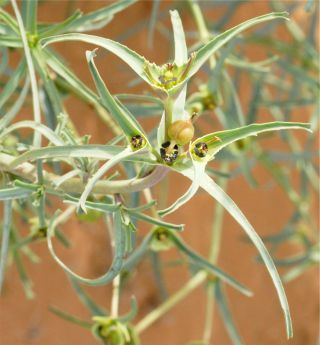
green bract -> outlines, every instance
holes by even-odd
[[[119,321],[115,319],[104,317],[95,316],[93,318],[94,324],[92,328],[93,333],[100,341],[101,339],[102,344],[111,345],[139,345],[140,343],[134,331],[134,329],[129,326],[125,325]]]

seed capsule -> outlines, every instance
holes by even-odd
[[[202,158],[205,157],[208,151],[208,147],[206,143],[202,142],[200,142],[196,144],[195,143],[194,152],[197,156]]]
[[[46,238],[47,236],[47,227],[41,227],[43,228],[39,228],[37,234],[38,237],[41,238]]]
[[[178,149],[178,145],[176,144],[172,146],[169,140],[161,145],[160,152],[161,157],[166,163],[170,164],[174,162],[177,159],[179,151]]]
[[[194,135],[194,127],[191,121],[189,120],[178,120],[174,122],[168,127],[168,135],[170,139],[175,141],[178,145],[184,145],[190,142]]]
[[[138,149],[142,147],[144,143],[144,138],[140,135],[136,135],[131,138],[131,144],[133,148]]]

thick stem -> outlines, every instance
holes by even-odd
[[[100,194],[129,193],[140,191],[153,186],[163,179],[169,171],[169,168],[162,166],[156,166],[154,170],[148,175],[146,177],[115,181],[103,180],[98,181],[94,187],[91,193]],[[10,165],[16,157],[4,153],[0,153],[0,171],[6,172],[23,178],[31,182],[36,181],[36,170],[35,166],[29,163],[23,163],[11,169]],[[60,184],[58,190],[68,193],[81,193],[86,186],[80,178],[72,178]],[[55,187],[54,182],[61,177],[43,170],[43,185],[50,187]]]

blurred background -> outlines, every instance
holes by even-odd
[[[319,37],[314,6],[307,1],[200,1],[201,7],[208,26],[212,32],[222,31],[253,17],[274,11],[278,6],[290,12],[290,16],[305,36],[299,40],[285,22],[258,26],[241,35],[239,53],[249,61],[259,61],[276,55],[280,57],[275,63],[275,80],[269,84],[270,95],[255,103],[255,97],[263,94],[263,81],[244,69],[238,75],[235,68],[230,70],[245,118],[253,113],[253,103],[257,122],[272,121],[273,117],[270,107],[278,107],[287,120],[308,122],[319,114],[315,106],[315,95],[305,85],[307,76],[316,80],[319,76],[308,59],[307,43],[314,46]],[[38,344],[44,345],[99,344],[89,332],[59,318],[47,309],[52,305],[81,318],[89,318],[89,313],[75,295],[64,272],[51,258],[45,242],[32,244],[32,248],[42,259],[38,265],[25,260],[26,269],[33,282],[34,300],[26,299],[15,265],[8,268],[0,301],[0,343],[4,345],[19,345]],[[254,188],[244,176],[237,160],[231,161],[232,172],[227,191],[270,247],[274,249],[274,257],[279,259],[305,253],[306,249],[301,238],[307,238],[312,245],[317,241],[318,234],[312,231],[305,220],[292,221],[296,206],[292,191],[301,196],[302,172],[297,167],[297,160],[287,158],[276,162],[276,167],[284,166],[285,183],[275,177],[271,168],[254,160],[249,151],[247,159],[251,161],[250,173],[255,182]],[[253,298],[246,298],[227,287],[230,307],[245,344],[260,345],[276,345],[287,344],[283,317],[275,290],[265,267],[258,262],[256,249],[246,240],[238,224],[226,214],[223,223],[222,240],[218,265],[254,291]],[[171,59],[173,54],[169,9],[179,9],[190,47],[198,41],[197,29],[188,4],[184,1],[139,1],[120,13],[104,28],[90,33],[121,41],[151,61],[162,64]],[[206,299],[204,290],[201,286],[142,334],[142,345],[181,345],[201,338],[204,326]],[[111,261],[110,249],[102,223],[88,223],[76,218],[66,224],[63,229],[73,244],[70,249],[58,248],[58,253],[66,263],[82,276],[95,277],[103,273]],[[285,285],[293,320],[294,338],[289,342],[293,345],[317,345],[319,333],[319,278],[317,265],[310,263],[301,269],[298,276]],[[169,221],[186,224],[183,239],[201,254],[207,255],[209,248],[209,237],[213,219],[215,202],[203,192],[199,192],[193,200],[168,217]],[[160,303],[161,299],[150,261],[147,257],[133,273],[122,292],[120,311],[124,313],[129,307],[130,295],[135,294],[139,307],[138,320]],[[135,74],[119,59],[99,49],[96,63],[112,94],[151,92],[146,85],[137,82]],[[92,109],[72,95],[64,100],[70,116],[76,125],[80,135],[88,134],[92,136],[91,143],[103,143],[112,138],[110,131],[94,114]],[[107,1],[40,1],[38,19],[43,22],[57,22],[63,20],[77,8],[86,13],[106,5]],[[54,45],[56,49],[85,84],[95,89],[85,60],[85,51],[93,47],[76,41]],[[174,293],[187,281],[189,274],[186,268],[170,264],[178,259],[177,253],[170,251],[161,253],[162,262],[167,263],[164,276],[168,293]],[[273,135],[264,137],[259,144],[277,157],[290,152],[285,136]],[[307,197],[304,201],[310,221],[318,228],[319,201],[315,189],[309,187],[319,181],[307,181],[308,189]],[[168,184],[170,193],[166,202],[167,206],[184,192],[189,182],[171,173]],[[213,322],[213,345],[227,345],[232,343],[216,310]],[[109,308],[111,285],[84,289],[102,306]],[[209,109],[199,121],[199,129],[206,133],[208,128],[221,129],[214,110]],[[152,129],[159,121],[159,114],[141,119],[145,129]],[[293,133],[303,149],[307,141],[306,133]],[[31,118],[31,107],[26,107],[18,119]],[[279,273],[284,274],[296,266],[279,265]],[[15,67],[20,55],[12,51],[11,68]],[[223,161],[223,156],[212,164],[212,169],[219,170]],[[141,223],[138,235],[144,235],[149,228]],[[281,82],[289,86],[281,95],[278,87]],[[319,144],[312,141],[310,150],[314,151]],[[197,80],[191,84],[191,90],[197,90]],[[155,187],[153,195],[158,196],[161,191]],[[286,233],[284,242],[276,236]],[[206,70],[198,79],[205,78]],[[12,12],[9,4],[5,8]],[[29,230],[22,228],[22,234]]]

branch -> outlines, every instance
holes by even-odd
[[[99,194],[128,193],[137,192],[153,186],[159,182],[165,177],[169,170],[166,166],[156,166],[154,170],[150,174],[145,177],[114,181],[102,180],[98,181],[94,187],[91,193]],[[0,172],[6,172],[20,177],[31,182],[35,182],[37,179],[36,167],[32,164],[28,163],[23,163],[11,169],[10,165],[16,157],[4,153],[0,153]],[[85,187],[85,185],[80,178],[71,178],[64,182],[59,186],[58,190],[67,193],[82,193]],[[53,188],[56,188],[54,182],[61,177],[43,170],[43,185]]]

